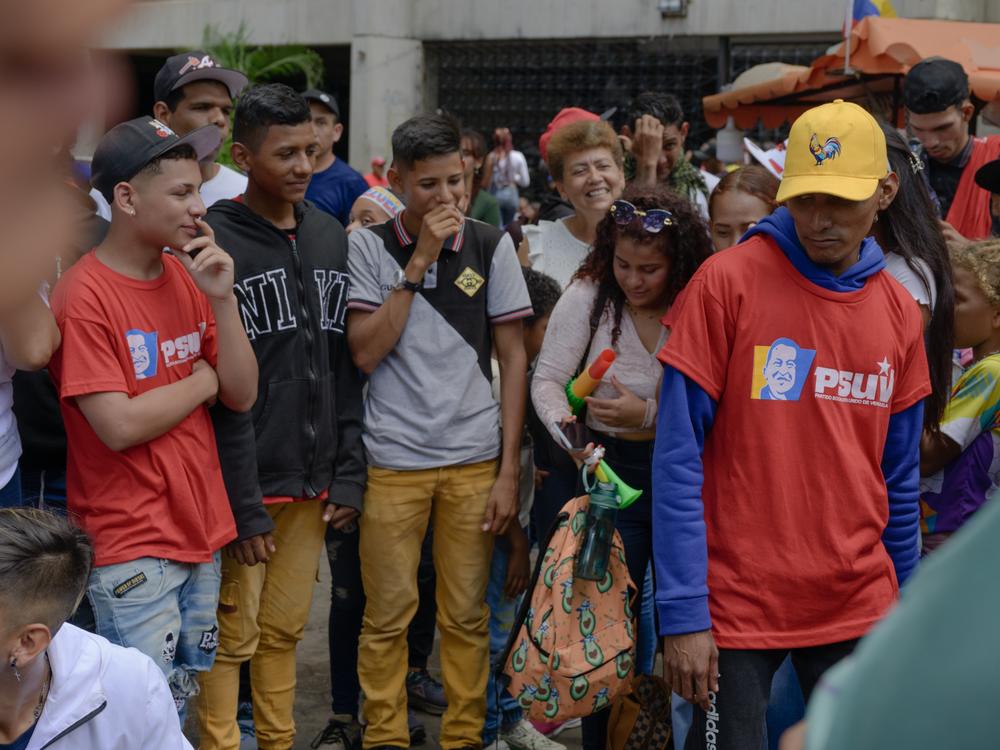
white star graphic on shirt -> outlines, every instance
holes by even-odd
[[[884,375],[888,374],[891,366],[886,357],[884,356],[882,361],[877,363],[880,369],[880,375]]]

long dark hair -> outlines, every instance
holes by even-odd
[[[594,245],[573,278],[596,282],[598,289],[590,314],[590,328],[595,331],[609,303],[613,310],[612,345],[616,344],[621,332],[621,322],[626,298],[614,275],[614,262],[615,248],[618,237],[626,236],[639,243],[657,246],[670,262],[664,302],[671,305],[697,269],[713,253],[713,246],[705,223],[691,202],[662,186],[650,188],[632,186],[627,189],[622,197],[641,210],[666,209],[673,214],[673,224],[665,227],[658,233],[646,232],[638,218],[621,228],[610,213],[598,224]]]
[[[951,391],[952,354],[954,337],[954,294],[948,250],[926,185],[920,174],[921,164],[895,129],[882,122],[882,128],[886,135],[890,165],[899,178],[899,189],[893,203],[879,215],[879,240],[884,250],[894,252],[903,257],[910,268],[923,280],[925,275],[917,261],[922,261],[929,267],[936,290],[936,301],[925,336],[932,392],[924,401],[924,428],[936,433]]]
[[[487,146],[485,138],[482,134],[475,130],[471,129],[463,129],[461,132],[461,138],[469,141],[472,148],[474,159],[477,161],[483,160],[485,167],[485,159],[487,155]],[[472,191],[469,197],[467,215],[471,212],[473,204],[483,186],[482,168],[476,168],[474,171],[472,185]]]

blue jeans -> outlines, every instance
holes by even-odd
[[[674,750],[684,750],[687,735],[690,730],[693,720],[693,706],[682,698],[681,694],[673,693],[671,702],[672,736]]]
[[[636,639],[636,674],[653,674],[657,647],[657,631],[655,623],[655,609],[652,564],[647,567],[645,580],[641,593],[641,602]]]
[[[484,748],[494,743],[499,732],[515,725],[523,719],[523,711],[506,689],[506,678],[498,679],[495,671],[504,651],[517,614],[520,598],[510,599],[505,597],[503,590],[507,572],[508,550],[504,540],[499,540],[494,546],[489,581],[486,594],[486,602],[490,612],[489,626],[490,632],[489,640],[491,668],[487,684],[487,710],[483,734]]]
[[[22,492],[23,504],[66,514],[67,502],[66,470],[33,470],[23,469],[22,474]]]
[[[0,507],[8,508],[13,507],[20,507],[22,503],[21,470],[18,468],[8,482],[0,490]]]
[[[582,487],[578,487],[580,480],[579,472],[536,463],[536,468],[548,472],[535,492],[534,501],[531,510],[531,521],[534,533],[529,538],[543,548],[549,532],[563,506],[570,500],[582,494]]]
[[[493,192],[494,197],[497,199],[500,209],[502,225],[505,227],[514,219],[519,209],[519,194],[516,185],[507,185],[507,186],[496,188]]]
[[[93,608],[97,633],[114,643],[127,647],[133,647],[149,656],[165,674],[182,721],[187,699],[197,693],[197,673],[210,670],[220,640],[216,617],[221,579],[221,555],[217,551],[211,563],[189,564],[154,558],[141,558],[129,562],[95,567],[89,580],[87,594]]]
[[[785,731],[804,717],[805,707],[802,690],[793,664],[789,655],[784,661],[773,677],[769,703],[766,716],[766,733],[767,747],[777,750],[781,736]]]

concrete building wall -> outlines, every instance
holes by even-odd
[[[129,13],[108,32],[105,47],[126,50],[171,50],[199,45],[207,24],[227,32],[245,21],[250,41],[257,44],[351,45],[350,162],[364,165],[372,153],[385,151],[392,125],[425,107],[428,93],[423,47],[424,41],[571,39],[589,38],[766,37],[825,35],[841,28],[847,0],[688,0],[686,16],[677,18],[661,16],[657,0],[368,0],[135,0]],[[969,21],[1000,21],[1000,0],[893,0],[902,17],[935,17]]]
[[[198,44],[205,24],[215,24],[224,29],[235,28],[242,19],[248,22],[251,40],[261,44],[303,43],[313,45],[350,44],[357,34],[425,40],[577,38],[584,37],[640,37],[666,35],[755,35],[825,33],[841,27],[846,0],[689,0],[685,18],[663,18],[658,10],[658,0],[427,0],[136,0],[129,14],[107,35],[107,47],[126,49],[167,49]],[[993,0],[893,0],[897,11],[904,17],[936,17],[972,21],[1000,20],[1000,3]]]
[[[348,161],[357,168],[367,164],[373,154],[387,155],[392,131],[399,123],[424,109],[423,95],[424,89],[423,51],[421,41],[372,35],[356,36],[352,46],[351,69],[351,112],[348,126],[350,137],[350,152]]]

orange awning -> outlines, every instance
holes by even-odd
[[[960,62],[968,73],[973,94],[985,102],[1000,98],[1000,24],[994,24],[873,17],[866,18],[852,30],[850,64],[853,75],[844,75],[845,44],[841,43],[830,54],[819,57],[805,71],[793,71],[777,78],[703,98],[705,119],[712,127],[723,128],[728,117],[733,117],[738,127],[751,128],[760,120],[767,127],[777,127],[818,103],[840,98],[861,103],[880,97],[889,97],[893,100],[891,110],[898,103],[898,80],[915,64],[926,57],[939,56]]]

